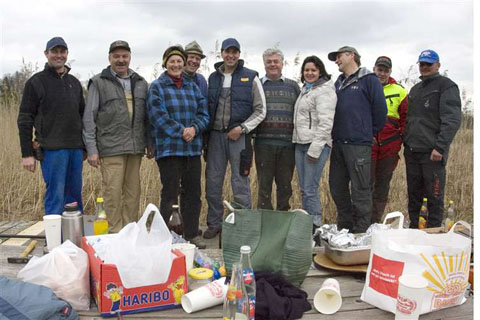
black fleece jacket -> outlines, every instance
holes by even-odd
[[[82,87],[79,81],[73,76],[69,74],[70,68],[66,67],[66,73],[61,76],[56,72],[54,68],[46,64],[44,70],[33,75],[26,83],[24,91],[17,121],[20,139],[22,157],[28,157],[33,155],[32,144],[32,129],[35,128],[35,139],[40,143],[41,147],[48,150],[83,148],[82,131],[82,118],[85,107]]]

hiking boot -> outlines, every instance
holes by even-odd
[[[212,227],[208,227],[206,231],[203,234],[203,238],[207,239],[211,239],[215,237],[217,234],[221,232],[222,228],[220,227],[216,228]]]
[[[206,245],[202,238],[200,236],[196,236],[196,237],[186,240],[188,241],[192,244],[193,244],[200,249],[205,249],[206,247]]]

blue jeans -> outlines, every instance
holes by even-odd
[[[295,144],[295,159],[302,199],[302,208],[308,212],[309,214],[313,216],[313,223],[319,227],[322,223],[322,209],[319,194],[319,186],[324,166],[330,153],[331,148],[327,145],[324,146],[319,158],[314,162],[310,162],[307,158],[307,154],[310,144]]]
[[[59,149],[57,150],[44,150],[44,160],[41,161],[41,166],[43,178],[46,185],[45,202],[45,214],[62,214],[65,203],[78,202],[79,210],[83,212],[81,196],[82,188],[82,177],[83,155],[82,149]]]

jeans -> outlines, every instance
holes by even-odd
[[[345,228],[354,233],[361,233],[366,231],[371,223],[372,199],[371,185],[370,181],[371,169],[372,147],[367,145],[354,145],[334,142],[330,162],[330,169],[329,182],[331,194],[337,208],[337,226],[339,230]]]
[[[166,223],[168,224],[172,211],[172,205],[178,204],[181,184],[184,189],[183,202],[185,207],[181,209],[184,228],[184,235],[187,240],[193,238],[198,235],[199,218],[201,207],[201,163],[200,156],[172,156],[168,157],[163,157],[157,160],[162,185],[160,211]]]
[[[208,205],[207,224],[209,228],[221,228],[222,224],[224,211],[223,204],[223,186],[228,162],[230,163],[231,175],[231,185],[233,193],[234,201],[247,208],[251,208],[250,180],[248,176],[242,176],[240,173],[240,152],[245,149],[245,135],[241,135],[239,139],[235,141],[227,139],[227,132],[215,131],[210,132],[207,155],[206,184],[206,196]]]
[[[44,158],[41,162],[41,166],[43,178],[46,185],[45,202],[45,214],[61,214],[64,210],[64,205],[76,201],[79,207],[79,210],[83,212],[82,199],[82,181],[83,153],[82,149],[60,149],[56,150],[44,150]]]
[[[444,194],[446,178],[446,160],[438,161],[430,161],[431,152],[412,152],[408,146],[405,146],[404,151],[406,166],[408,197],[408,208],[410,220],[410,228],[418,228],[419,213],[422,204],[423,196],[428,199],[427,205],[428,209],[427,228],[440,227],[443,219]]]
[[[320,226],[322,223],[322,209],[319,194],[319,186],[324,166],[330,153],[331,148],[327,145],[325,145],[320,155],[319,159],[313,162],[307,159],[307,154],[310,144],[295,144],[295,159],[302,200],[302,208],[308,212],[309,214],[313,216],[313,222],[316,226]]]
[[[276,209],[282,211],[288,211],[290,207],[289,201],[292,194],[292,188],[291,183],[295,166],[295,149],[291,146],[280,146],[265,144],[261,144],[255,143],[255,159],[258,183],[258,208],[273,210],[272,201],[272,184],[274,180],[277,188],[276,199]]]

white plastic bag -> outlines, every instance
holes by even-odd
[[[466,300],[464,296],[468,283],[468,276],[470,267],[471,239],[453,232],[458,223],[466,226],[471,233],[470,225],[463,221],[458,221],[447,234],[429,234],[423,231],[415,229],[406,229],[375,231],[372,236],[372,246],[365,284],[361,297],[362,300],[384,310],[395,313],[398,290],[398,278],[403,274],[423,276],[429,283],[425,291],[420,312],[422,314],[461,304]]]
[[[74,309],[79,310],[88,310],[90,306],[89,262],[87,253],[68,240],[54,249],[49,253],[41,257],[34,256],[18,274],[17,278],[27,282],[45,286],[53,290],[58,297],[65,300],[71,304]]]
[[[166,282],[170,272],[172,261],[171,247],[172,243],[172,237],[157,207],[153,204],[149,204],[140,220],[136,223],[134,222],[130,223],[120,230],[116,239],[107,243],[108,248],[104,262],[115,264],[119,273],[123,286],[128,288],[158,284]],[[154,214],[149,233],[147,230],[146,225],[148,217],[153,210]]]

